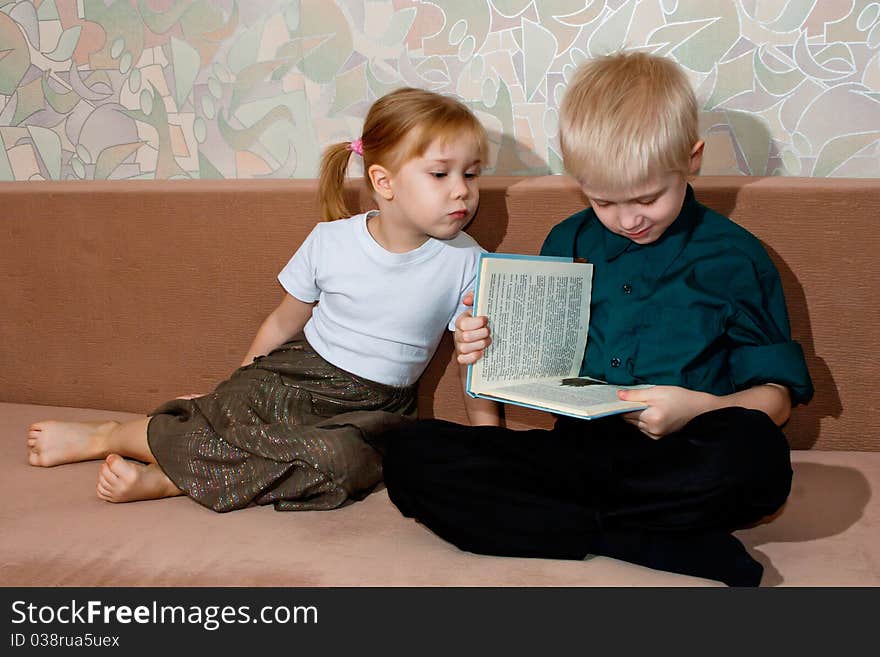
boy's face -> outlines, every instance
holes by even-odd
[[[649,244],[658,240],[675,220],[681,211],[687,188],[687,180],[681,173],[676,172],[654,176],[643,184],[626,192],[617,192],[595,188],[582,182],[581,187],[601,223],[610,231],[623,236],[638,244]],[[692,152],[689,171],[692,175],[698,172],[701,164],[703,145],[701,140],[695,146]]]
[[[628,192],[614,192],[593,188],[588,185],[581,186],[599,220],[609,231],[623,236],[639,244],[648,244],[657,241],[680,214],[686,190],[686,179],[681,173],[671,173],[661,176],[655,176],[644,184]]]

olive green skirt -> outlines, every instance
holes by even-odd
[[[415,416],[416,403],[415,386],[393,387],[363,379],[340,369],[322,359],[304,339],[297,338],[240,369],[208,395],[189,400],[177,399],[167,402],[154,411],[148,425],[148,444],[161,469],[180,489],[199,503],[220,513],[253,505],[274,503],[276,510],[319,510],[336,508],[350,500],[363,499],[382,479],[381,455],[372,445],[386,431]]]

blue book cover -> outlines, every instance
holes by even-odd
[[[644,386],[619,386],[579,376],[588,337],[592,265],[568,258],[511,254],[486,253],[481,255],[475,286],[474,316],[488,316],[492,342],[478,362],[468,367],[466,390],[468,395],[584,419],[591,419],[646,408],[644,404],[620,401],[616,392],[623,388]]]

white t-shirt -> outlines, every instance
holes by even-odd
[[[306,339],[324,359],[344,370],[373,381],[394,386],[410,385],[418,379],[435,351],[446,327],[454,331],[454,319],[466,309],[460,302],[465,292],[473,289],[479,255],[484,250],[464,232],[449,240],[430,239],[417,249],[401,254],[388,252],[373,239],[367,228],[367,220],[376,211],[318,224],[277,277],[289,294],[304,302],[319,301],[304,329]]]

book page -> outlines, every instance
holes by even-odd
[[[480,277],[475,314],[488,316],[492,340],[483,357],[472,369],[471,383],[474,392],[483,392],[500,383],[532,380],[549,377],[576,376],[579,372],[587,340],[591,286],[592,266],[585,263],[562,262],[557,259],[485,257],[481,261]]]
[[[606,414],[646,408],[645,404],[638,402],[629,402],[618,400],[617,390],[650,387],[641,385],[629,386],[613,385],[585,377],[570,379],[558,379],[528,382],[493,388],[490,394],[505,399],[547,408],[572,415],[589,416]]]

